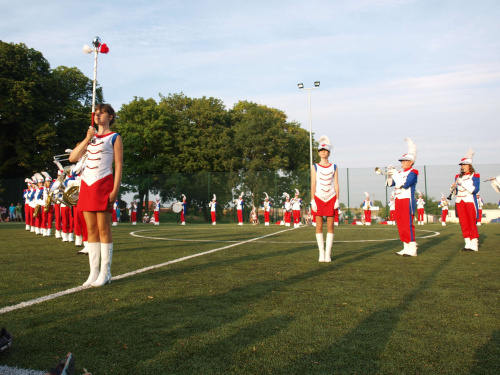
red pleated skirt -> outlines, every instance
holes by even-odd
[[[112,174],[107,176],[89,186],[82,179],[81,183],[77,208],[83,212],[104,211],[112,212],[112,205],[109,204],[109,195],[113,189],[114,185],[114,179]]]

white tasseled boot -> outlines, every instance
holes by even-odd
[[[90,274],[87,280],[82,286],[88,286],[95,282],[99,276],[99,267],[100,249],[100,245],[99,241],[94,243],[88,243],[87,247],[88,249],[90,269]]]
[[[416,242],[411,242],[408,244],[408,248],[407,252],[404,253],[403,256],[416,257],[417,255],[417,246]]]
[[[46,231],[46,236],[50,237],[51,235],[51,228],[47,228]]]
[[[478,251],[478,238],[473,238],[475,239],[470,239],[470,249],[473,251]]]
[[[319,257],[318,261],[321,262],[325,262],[325,255],[324,242],[323,233],[316,233],[316,237],[319,250]]]
[[[68,240],[69,242],[73,242],[74,240],[74,233],[72,232],[70,232],[68,236]]]
[[[101,265],[100,272],[99,276],[96,281],[91,284],[93,287],[103,286],[111,282],[111,268],[113,248],[113,243],[101,243],[100,247],[101,257]]]
[[[470,250],[471,248],[471,239],[469,238],[464,238],[465,244],[464,246],[464,250]]]
[[[409,249],[409,243],[404,243],[403,242],[404,246],[403,250],[402,250],[398,252],[395,253],[398,255],[403,255],[407,253]]]
[[[35,226],[31,226],[30,228],[30,232],[36,233],[36,227]]]
[[[56,239],[60,239],[61,237],[61,232],[60,230],[56,230],[55,233],[55,237]]]
[[[83,237],[82,235],[78,235],[76,236],[75,237],[75,246],[80,247],[78,246],[82,246],[83,242]]]
[[[331,251],[334,239],[334,233],[327,233],[326,243],[325,258],[324,262],[331,262]]]

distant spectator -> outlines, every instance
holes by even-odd
[[[12,202],[9,208],[9,221],[15,221],[15,207],[13,203]]]
[[[21,222],[22,220],[22,210],[23,208],[20,203],[18,203],[15,208],[16,220],[17,221]]]

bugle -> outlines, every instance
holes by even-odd
[[[375,173],[378,175],[383,175],[390,176],[392,175],[391,170],[395,168],[391,165],[390,166],[383,169],[382,169],[378,167],[375,168]]]

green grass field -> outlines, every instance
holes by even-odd
[[[371,227],[337,226],[331,263],[319,263],[313,227],[287,230],[284,226],[190,225],[183,227],[173,224],[159,226],[122,224],[113,230],[115,248],[112,269],[115,278],[109,286],[81,290],[36,304],[21,307],[17,304],[80,286],[89,273],[88,257],[76,255],[77,248],[72,244],[26,232],[21,224],[0,225],[0,321],[14,336],[14,345],[0,356],[0,365],[47,370],[69,351],[75,354],[78,375],[86,368],[93,374],[328,374],[498,374],[500,353],[499,253],[500,225],[488,224],[480,227],[480,252],[462,252],[463,242],[458,224],[416,226],[420,254],[415,258],[404,258],[395,255],[402,247],[395,227],[376,225]],[[133,274],[128,273],[156,265],[163,265]],[[215,249],[220,250],[194,257],[188,257]]]

